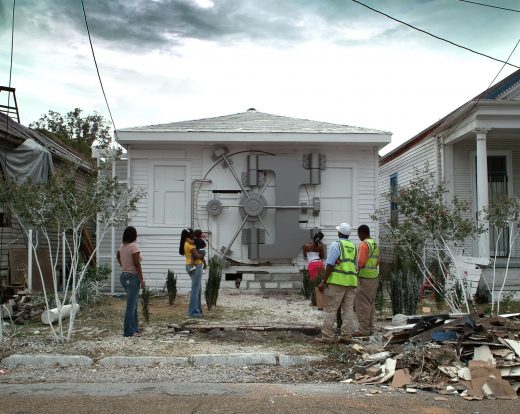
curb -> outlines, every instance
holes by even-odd
[[[162,357],[144,356],[140,357],[120,356],[113,356],[100,359],[96,364],[108,367],[150,366],[155,364],[164,365],[183,365],[206,366],[212,365],[237,366],[267,365],[284,367],[307,364],[325,360],[326,356],[290,355],[270,353],[233,353],[231,354],[196,354],[189,357]],[[19,355],[15,354],[7,357],[1,361],[0,366],[8,367],[29,366],[77,366],[90,367],[94,365],[94,361],[90,357],[75,355]]]
[[[119,367],[138,366],[146,366],[155,364],[166,365],[189,365],[189,358],[185,357],[153,357],[149,356],[139,357],[117,356],[113,356],[111,357],[105,357],[98,361],[98,364],[105,366],[115,366]]]
[[[201,366],[211,365],[245,366],[252,365],[277,365],[277,356],[273,353],[260,353],[256,354],[246,353],[236,353],[234,354],[203,354],[193,355],[191,358],[193,365],[203,365]]]
[[[93,360],[90,358],[85,356],[71,355],[21,355],[15,354],[5,358],[1,361],[1,365],[9,367],[26,366],[52,366],[56,365],[61,366],[80,366],[89,367],[93,365]]]

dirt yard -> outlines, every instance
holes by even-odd
[[[0,348],[0,357],[15,353],[56,353],[85,355],[95,359],[113,355],[182,356],[200,353],[264,352],[282,352],[296,355],[321,353],[321,349],[311,343],[322,323],[322,312],[313,307],[301,295],[280,295],[262,296],[221,292],[217,306],[209,312],[204,305],[204,317],[200,319],[187,318],[187,296],[179,296],[174,305],[169,306],[167,296],[159,295],[151,297],[149,310],[150,314],[149,322],[144,321],[139,303],[139,322],[144,335],[139,338],[123,338],[122,330],[126,298],[108,297],[99,304],[82,308],[77,316],[73,342],[57,345],[53,343],[49,327],[37,321],[6,328],[6,336],[10,335],[10,339]],[[190,335],[174,333],[169,325],[176,325],[190,331]],[[311,330],[295,329],[299,326],[315,327]],[[272,331],[261,329],[276,326],[280,329]],[[283,330],[282,326],[290,327],[294,330]]]

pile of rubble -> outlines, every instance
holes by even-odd
[[[7,319],[16,324],[22,324],[29,320],[38,320],[43,312],[44,308],[43,304],[37,305],[33,303],[32,296],[28,290],[24,290],[18,292],[10,297],[6,302],[1,305],[3,319]]]
[[[467,400],[479,400],[485,398],[517,399],[520,386],[520,314],[505,315],[485,318],[472,313],[472,315],[437,315],[415,318],[406,316],[403,325],[386,327],[387,332],[384,336],[384,346],[380,349],[376,349],[372,346],[353,345],[353,349],[359,354],[358,363],[353,367],[349,378],[343,381],[361,384],[382,384],[390,382],[391,388],[404,388],[409,392],[416,392],[417,388],[433,390],[441,394],[459,395]],[[369,351],[381,351],[372,354]]]

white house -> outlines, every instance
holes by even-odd
[[[473,217],[503,196],[520,196],[520,69],[494,85],[382,157],[379,164],[380,193],[395,191],[398,187],[407,185],[413,175],[414,167],[423,168],[427,163],[438,179],[445,178],[449,181],[449,197],[455,195],[459,198],[471,202]],[[502,283],[506,259],[510,245],[509,233],[506,228],[506,235],[496,243],[497,232],[495,228],[479,236],[478,240],[467,239],[464,248],[465,255],[488,259],[497,255],[497,282]],[[512,246],[512,259],[506,288],[511,291],[520,291],[520,240],[515,240]],[[382,259],[387,262],[392,260],[392,250],[390,245],[382,246]],[[492,269],[488,268],[482,273],[488,281],[491,277]],[[380,206],[390,211],[392,207],[389,202],[386,206]]]
[[[142,250],[144,275],[148,286],[164,287],[167,269],[173,269],[178,277],[178,287],[186,292],[190,285],[183,258],[178,254],[179,238],[184,227],[200,228],[208,235],[209,255],[228,264],[223,271],[224,286],[234,286],[234,278],[242,277],[241,287],[254,290],[279,289],[300,289],[300,269],[305,265],[301,253],[302,245],[310,240],[312,229],[319,228],[325,233],[325,244],[337,238],[335,227],[341,222],[348,222],[355,226],[371,222],[369,216],[377,206],[378,151],[390,141],[391,134],[383,131],[273,115],[250,109],[243,113],[204,119],[117,130],[118,141],[127,151],[126,168],[118,166],[117,174],[133,186],[143,187],[147,192],[130,224],[137,227]],[[105,242],[101,260],[112,256]],[[116,232],[116,248],[120,242],[120,232]],[[115,274],[115,289],[119,287]]]

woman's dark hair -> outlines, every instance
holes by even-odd
[[[131,226],[127,226],[129,227],[126,227],[123,233],[122,240],[123,244],[127,244],[135,242],[137,238],[137,232],[135,228]]]
[[[319,244],[324,237],[324,236],[322,232],[318,232],[313,235],[313,241],[315,244]]]
[[[189,238],[193,237],[193,230],[190,228],[186,228],[182,230],[181,235],[179,249],[179,253],[181,256],[184,255],[184,245],[187,238]]]

